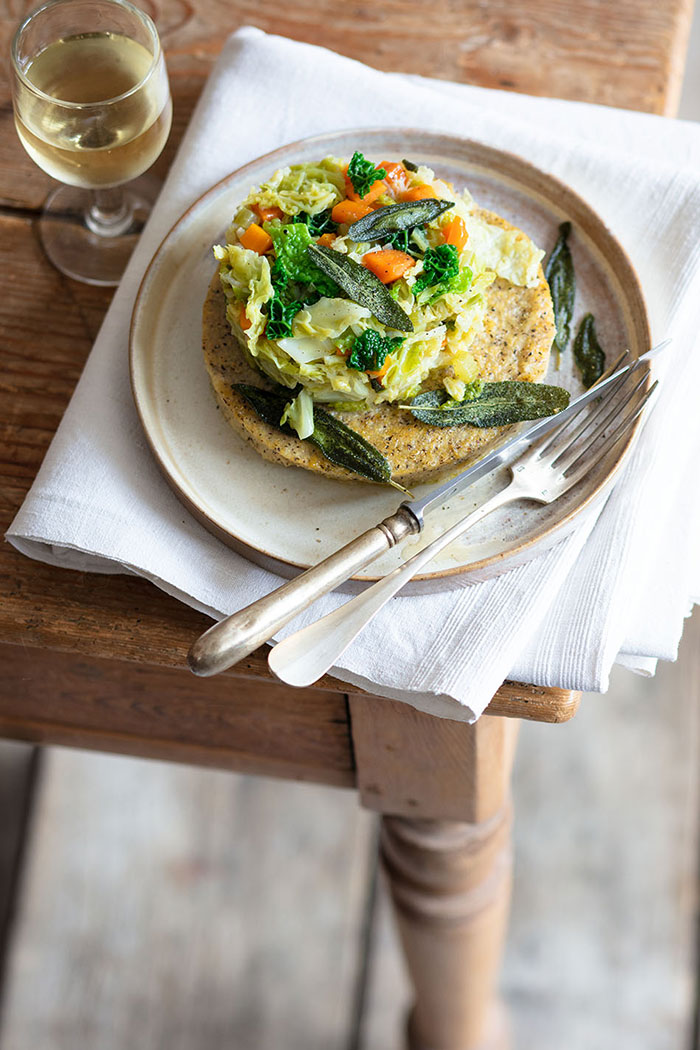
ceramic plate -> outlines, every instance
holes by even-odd
[[[190,207],[165,238],[144,276],[132,317],[130,353],[133,396],[151,448],[168,482],[192,513],[211,531],[252,561],[287,577],[313,564],[395,510],[402,497],[392,489],[364,483],[343,483],[264,461],[222,419],[212,394],[201,353],[201,307],[215,266],[211,246],[221,240],[236,206],[250,190],[281,166],[330,155],[349,156],[358,148],[376,162],[385,157],[408,157],[431,166],[439,177],[469,188],[477,202],[526,231],[540,248],[551,251],[560,222],[571,219],[577,290],[575,323],[588,310],[595,314],[598,334],[610,360],[627,345],[635,357],[651,346],[644,299],[633,268],[616,240],[588,205],[562,183],[519,158],[472,141],[416,130],[370,129],[319,136],[288,145],[249,164],[225,178]],[[584,481],[550,507],[521,502],[493,513],[432,563],[429,572],[414,581],[413,590],[442,589],[488,578],[525,561],[572,529],[576,516],[604,494],[626,451],[619,448]],[[425,534],[369,566],[349,589],[356,589],[390,570],[439,532],[480,503],[505,480],[502,473],[484,479],[427,518]],[[565,385],[575,396],[582,389],[568,351],[558,373],[551,362],[548,381]]]

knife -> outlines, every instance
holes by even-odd
[[[584,405],[600,397],[602,391],[629,373],[642,367],[669,343],[665,340],[628,365],[620,365],[629,351],[624,353],[596,384],[555,415],[546,417],[526,426],[507,441],[453,478],[419,498],[404,501],[394,513],[322,561],[263,597],[212,626],[194,642],[188,655],[189,668],[198,676],[211,676],[228,668],[251,653],[317,599],[334,589],[408,536],[422,532],[425,513],[463,491],[490,472],[511,460],[524,445],[533,442],[553,429],[562,425]]]

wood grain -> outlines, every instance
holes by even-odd
[[[388,817],[382,818],[381,859],[388,882],[403,950],[415,993],[408,1026],[409,1050],[510,1050],[503,1025],[499,1025],[495,993],[507,923],[512,877],[509,806],[505,805],[489,820],[479,825]]]
[[[367,872],[374,853],[374,820],[356,806],[354,794],[135,760],[53,750],[46,757],[20,913],[8,974],[0,1038],[3,1050],[165,1050],[345,1050],[360,952]]]
[[[357,808],[350,793],[250,779],[242,781],[201,770],[54,751],[42,780],[40,817],[12,962],[0,1042],[4,1050],[65,1050],[79,1050],[88,1026],[94,1047],[122,1050],[120,1024],[148,1016],[152,1043],[176,1050],[220,1050],[235,1030],[237,1050],[264,1046],[319,1050],[333,1047],[349,1001],[345,973],[335,974],[357,941],[357,890],[346,879],[366,857]],[[581,717],[554,734],[539,726],[523,727],[514,785],[517,803],[515,896],[502,985],[512,1015],[513,1050],[609,1050],[666,1050],[688,1046],[693,978],[693,912],[696,896],[698,813],[698,744],[700,616],[688,623],[677,666],[663,666],[653,681],[618,672],[608,697],[588,697]],[[378,923],[373,927],[360,1047],[364,1050],[405,1050],[405,1025],[411,994],[386,895],[381,885]],[[98,999],[92,979],[77,980],[84,959],[98,959]],[[116,885],[113,866],[119,858],[130,875]],[[330,944],[333,952],[328,996],[317,993],[326,986]],[[250,964],[238,970],[236,951]]]
[[[111,293],[65,279],[47,263],[33,234],[30,216],[0,215],[0,447],[0,526],[4,532],[19,507],[45,455],[98,330]],[[123,576],[89,574],[59,569],[29,560],[4,543],[0,548],[0,639],[7,643],[51,649],[93,657],[141,662],[148,653],[148,664],[185,669],[188,645],[210,624],[208,618],[160,592],[144,580]],[[576,713],[577,695],[565,690],[547,690],[507,683],[497,694],[491,713],[562,722]],[[238,675],[271,680],[264,647],[236,667]],[[345,692],[345,684],[325,675],[318,686]],[[51,303],[50,320],[37,323],[37,303]]]
[[[0,698],[0,735],[41,743],[56,743],[173,760],[349,787],[355,786],[354,762],[344,694],[319,690],[290,690],[284,685],[225,675],[203,681],[173,669],[156,668],[103,659],[98,662],[44,649],[39,660],[31,649],[1,646],[5,673]]]
[[[394,702],[350,696],[351,721],[360,796],[364,805],[382,812],[381,859],[389,884],[403,949],[414,992],[408,1041],[411,1050],[506,1050],[506,1041],[496,1029],[485,1035],[495,1016],[495,986],[506,929],[511,885],[510,820],[510,778],[519,726],[517,722],[484,716],[474,725],[435,719]]]
[[[518,727],[518,723],[485,715],[474,725],[432,717],[398,702],[352,694],[349,698],[352,735],[357,771],[357,784],[362,804],[388,815],[480,823],[491,818],[503,805],[511,770]]]
[[[487,6],[477,0],[435,0],[426,19],[424,9],[401,0],[386,0],[380,5],[349,6],[342,0],[295,0],[294,4],[268,8],[251,0],[237,0],[235,7],[223,0],[201,0],[196,5],[187,0],[150,0],[142,5],[156,20],[165,49],[174,102],[174,132],[156,170],[163,175],[208,75],[229,32],[246,23],[297,40],[321,45],[375,67],[533,94],[580,100],[669,115],[676,111],[694,0],[639,0],[605,4],[597,0],[538,0],[493,0]],[[8,64],[0,67],[0,204],[36,209],[40,207],[52,183],[27,157],[14,134]],[[0,0],[0,47],[6,55],[18,20],[35,5],[29,0]]]
[[[297,0],[292,4],[267,8],[252,0],[202,0],[195,5],[188,0],[150,0],[142,5],[155,17],[165,49],[175,103],[176,129],[184,125],[227,34],[245,23],[301,41],[319,44],[381,69],[413,73],[504,89],[613,105],[671,115],[677,106],[693,0],[639,0],[605,4],[597,0],[538,0],[493,0],[487,6],[477,0],[433,0],[428,19],[423,8],[400,0],[387,0],[379,5],[348,5],[341,0]],[[18,206],[37,207],[49,184],[24,153],[4,121],[11,122],[9,64],[0,68],[0,199]],[[0,0],[0,48],[7,55],[12,34],[22,15],[34,6],[31,0]]]
[[[597,0],[563,0],[556,4],[498,0],[486,6],[474,0],[456,5],[450,0],[436,0],[428,19],[413,5],[391,0],[379,7],[349,8],[338,0],[304,0],[268,11],[249,0],[239,0],[233,8],[222,0],[151,2],[144,5],[156,18],[166,50],[175,104],[174,132],[156,170],[165,173],[201,89],[228,32],[245,23],[325,45],[379,67],[663,112],[674,111],[690,16],[691,0],[656,5],[649,0],[603,5]],[[13,128],[8,63],[0,67],[0,206],[0,321],[0,507],[4,527],[10,522],[40,464],[92,344],[112,293],[65,280],[46,263],[35,238],[31,223],[51,184],[22,151]],[[5,548],[0,556],[0,583],[5,601],[0,616],[0,640],[101,657],[143,662],[145,651],[152,664],[181,665],[184,650],[206,620],[137,580],[80,576],[33,564]],[[499,693],[495,710],[561,722],[574,712],[577,699],[572,693],[517,689]],[[31,0],[0,0],[0,44],[6,53],[17,22],[33,5]],[[268,675],[262,651],[238,669],[254,677]],[[324,680],[323,687],[343,689]],[[458,43],[446,49],[445,39]]]
[[[512,1050],[676,1050],[696,1048],[692,1040],[694,1000],[700,980],[695,944],[699,869],[700,609],[686,625],[677,664],[662,664],[652,680],[616,668],[607,696],[586,696],[578,718],[552,735],[544,726],[522,725],[512,783],[516,807],[514,896],[500,989],[511,1013]],[[412,997],[386,894],[380,891],[369,974],[363,1045],[374,1050],[405,1050],[404,1021]]]

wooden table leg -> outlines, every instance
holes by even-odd
[[[383,814],[381,853],[416,1000],[408,1025],[408,1050],[506,1050],[505,1024],[499,1022],[496,989],[510,901],[511,869],[509,782],[518,724],[514,720],[484,717],[474,726],[430,717],[391,701],[351,697],[351,717],[360,791],[363,804]]]
[[[415,1006],[409,1025],[410,1050],[469,1050],[504,1046],[503,1036],[495,1034],[494,990],[498,976],[510,897],[511,870],[509,808],[505,808],[493,818],[479,825],[389,817],[383,819],[381,856],[388,879],[407,965],[415,991]]]

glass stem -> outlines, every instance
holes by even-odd
[[[92,232],[103,237],[116,237],[125,233],[131,225],[133,217],[133,206],[129,197],[121,186],[93,189],[91,193],[91,202],[85,217],[86,224]]]

